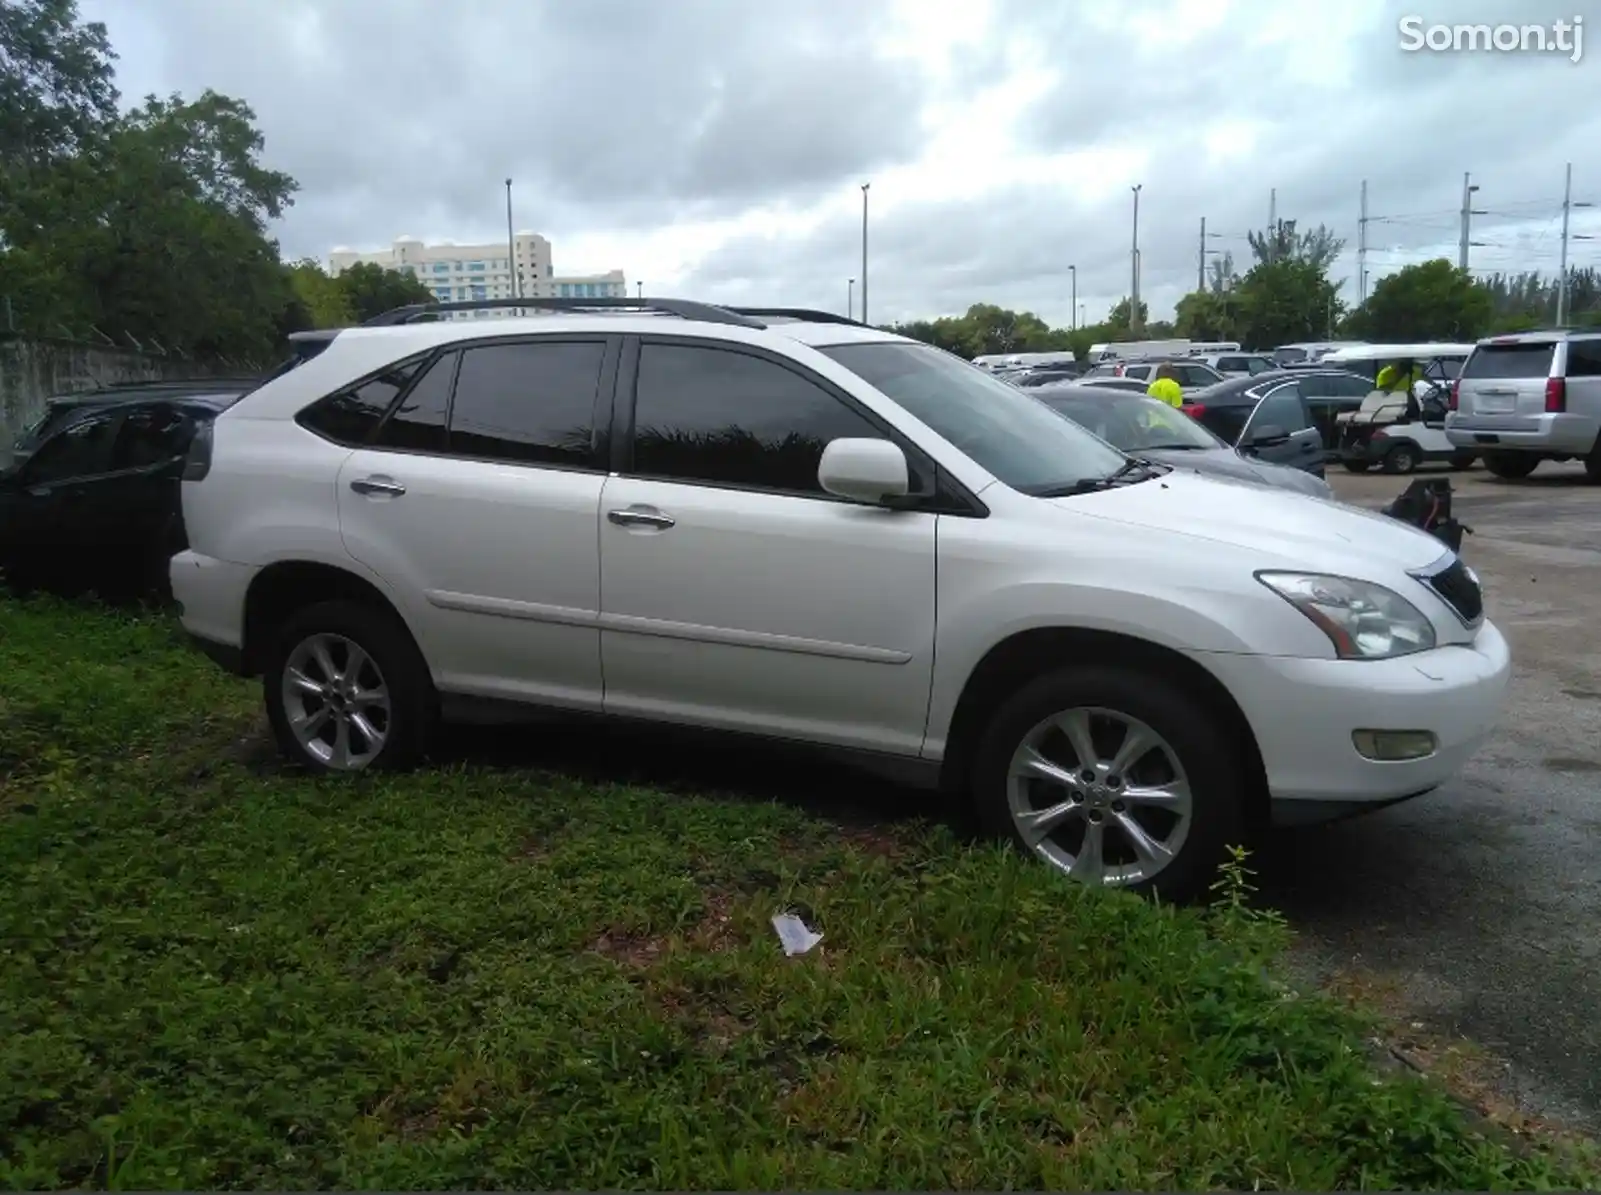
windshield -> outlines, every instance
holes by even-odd
[[[1124,452],[1136,454],[1148,450],[1214,450],[1226,446],[1190,416],[1164,402],[1142,396],[1122,396],[1112,399],[1055,392],[1042,395],[1042,400],[1053,409]]]
[[[896,342],[828,346],[820,350],[882,392],[1006,485],[1023,493],[1039,494],[1110,475],[1127,463],[1122,453],[1057,414],[1034,396],[987,374],[955,356],[927,345]]]

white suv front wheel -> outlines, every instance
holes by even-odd
[[[413,765],[425,752],[433,723],[433,691],[427,667],[405,627],[383,609],[347,601],[327,601],[310,606],[294,614],[277,633],[262,679],[269,721],[281,751],[289,758],[316,771],[338,773],[400,769]]]
[[[973,785],[978,815],[992,833],[1008,839],[1078,882],[1156,892],[1168,900],[1184,901],[1205,891],[1228,844],[1237,841],[1241,823],[1241,768],[1228,733],[1200,702],[1168,680],[1140,672],[1100,666],[1066,669],[1040,677],[1017,692],[995,713],[976,754]]]

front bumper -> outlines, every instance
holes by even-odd
[[[1392,660],[1357,661],[1198,653],[1194,657],[1233,693],[1253,731],[1264,766],[1269,794],[1274,803],[1306,802],[1336,810],[1382,805],[1425,793],[1455,776],[1494,729],[1504,704],[1511,668],[1509,647],[1498,629],[1486,620],[1471,644],[1445,647]],[[1437,737],[1436,751],[1425,758],[1400,761],[1373,761],[1358,753],[1351,737],[1354,730],[1429,731]],[[1275,820],[1296,820],[1294,810],[1275,810]]]

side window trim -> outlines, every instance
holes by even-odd
[[[653,333],[630,335],[622,357],[613,407],[614,438],[610,458],[611,471],[620,475],[643,477],[632,469],[640,353],[649,344],[733,352],[783,368],[834,399],[902,450],[913,473],[923,472],[934,491],[925,501],[908,509],[970,517],[988,517],[988,507],[938,465],[934,459],[854,397],[800,363],[759,346],[714,338]],[[812,501],[851,504],[850,500],[824,493],[805,492],[686,479],[660,479],[675,484],[788,497]]]
[[[448,346],[431,354],[390,404],[365,441],[359,447],[371,451],[392,453],[398,455],[449,455],[448,433],[450,409],[453,404],[456,379],[459,375],[462,351],[453,346]],[[394,416],[427,375],[443,360],[453,354],[444,428],[445,451],[438,454],[419,449],[380,444],[378,441]],[[338,393],[344,393],[356,387],[347,387]]]

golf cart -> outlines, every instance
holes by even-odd
[[[1408,474],[1426,462],[1448,462],[1453,469],[1470,468],[1478,454],[1452,446],[1444,431],[1450,384],[1475,346],[1466,344],[1427,343],[1349,346],[1330,353],[1319,362],[1324,366],[1352,371],[1374,379],[1374,388],[1357,410],[1336,415],[1336,437],[1339,457],[1347,470],[1360,474],[1377,465],[1389,473]],[[1407,371],[1421,368],[1421,378],[1408,390],[1392,391],[1378,388],[1377,380],[1389,364]]]

